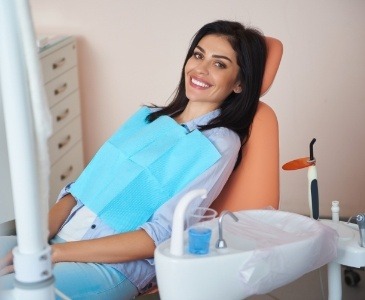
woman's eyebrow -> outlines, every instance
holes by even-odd
[[[216,58],[225,59],[231,62],[232,64],[232,60],[226,56],[220,55],[213,55],[212,57]],[[201,46],[197,45],[196,48],[198,48],[201,52],[205,54],[205,51]]]

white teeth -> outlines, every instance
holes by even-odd
[[[206,84],[193,78],[192,79],[192,83],[199,86],[206,88],[207,88],[210,86]]]

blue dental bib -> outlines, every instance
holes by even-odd
[[[70,189],[73,196],[81,201],[103,221],[118,232],[125,232],[133,230],[148,220],[159,207],[180,191],[190,182],[214,164],[221,156],[217,149],[198,129],[189,133],[171,118],[163,115],[151,123],[146,122],[146,118],[151,111],[145,106],[129,119],[100,149]]]

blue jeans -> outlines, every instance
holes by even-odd
[[[133,299],[138,293],[137,288],[122,274],[118,271],[104,264],[88,263],[62,262],[54,265],[53,272],[55,279],[56,288],[71,299],[96,299],[100,300],[104,299],[111,300],[115,299],[122,300],[126,300]],[[16,246],[16,236],[10,236],[8,237],[0,237],[0,257],[3,257],[9,251]],[[13,288],[14,274],[10,274],[0,277],[0,289],[9,289]],[[63,242],[56,239],[55,242]]]

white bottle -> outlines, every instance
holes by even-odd
[[[332,201],[332,205],[331,209],[332,213],[332,221],[335,222],[339,222],[339,213],[340,209],[339,205],[339,201]]]

